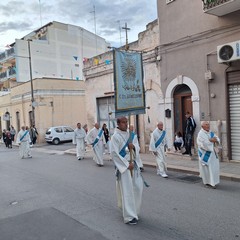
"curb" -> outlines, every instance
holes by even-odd
[[[199,175],[199,170],[194,168],[183,167],[169,164],[167,165],[167,169],[171,171],[187,173],[188,174]],[[220,179],[225,180],[231,181],[240,182],[240,176],[235,174],[231,174],[222,172],[221,174],[220,172]],[[146,166],[155,168],[156,166],[156,164],[152,163],[144,163],[143,161],[143,165]]]
[[[179,172],[196,175],[199,175],[199,170],[195,168],[191,168],[182,166],[178,166],[169,164],[167,166],[168,170],[172,171]],[[221,174],[220,172],[220,179],[225,180],[237,182],[240,182],[240,176],[235,174],[226,173],[222,172]],[[144,166],[156,168],[156,164],[154,163],[144,162],[144,160],[143,159],[143,164]],[[65,154],[75,155],[75,149],[71,149],[64,151],[64,155]]]

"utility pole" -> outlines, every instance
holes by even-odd
[[[31,55],[31,51],[30,44],[31,40],[29,39],[27,40],[28,44],[29,60],[29,64],[30,76],[31,92],[31,98],[32,114],[32,125],[35,125],[35,116],[34,97],[33,85],[32,70]]]
[[[126,41],[125,50],[127,51],[129,49],[128,40],[128,30],[129,30],[131,29],[127,27],[127,23],[125,23],[125,27],[122,27],[122,29],[124,29],[126,33]]]

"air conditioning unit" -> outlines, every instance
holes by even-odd
[[[218,63],[232,62],[233,61],[240,60],[240,39],[239,41],[228,43],[225,44],[220,46],[217,46],[217,51]]]

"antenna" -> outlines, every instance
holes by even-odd
[[[120,46],[122,46],[122,42],[121,38],[122,40],[121,31],[121,22],[122,21],[118,20],[117,21],[119,25],[119,29],[120,39]]]
[[[96,48],[96,56],[98,51],[97,50],[97,37],[96,22],[96,16],[95,5],[93,5],[93,11],[89,12],[94,14],[94,24],[95,34],[95,38],[96,44],[95,42]]]
[[[42,28],[42,16],[41,5],[41,1],[39,0],[39,6],[40,18],[40,22]]]

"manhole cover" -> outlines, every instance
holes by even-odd
[[[177,177],[179,179],[183,181],[191,182],[194,183],[202,181],[201,180],[201,178],[197,176],[193,175],[186,175]]]

